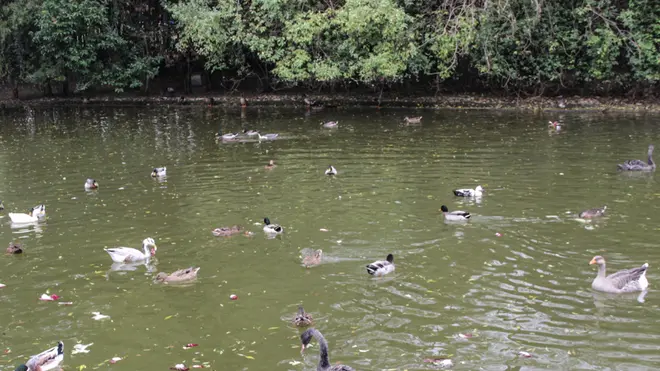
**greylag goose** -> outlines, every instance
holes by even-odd
[[[477,197],[482,196],[484,191],[483,187],[479,185],[474,189],[459,189],[453,190],[454,195],[460,197]]]
[[[443,212],[445,220],[450,221],[466,221],[470,219],[471,215],[469,212],[461,211],[455,211],[449,212],[447,206],[443,205],[441,207],[441,211]]]
[[[43,352],[33,356],[24,364],[19,365],[14,371],[49,371],[58,368],[64,358],[63,342],[61,340],[58,345]]]
[[[655,170],[656,166],[652,158],[654,147],[653,145],[649,145],[648,150],[648,157],[646,162],[639,160],[630,160],[626,161],[622,164],[617,165],[618,170],[627,171],[650,171]]]
[[[294,325],[300,327],[304,327],[309,326],[313,324],[313,320],[312,316],[308,313],[306,313],[303,307],[299,305],[297,314],[295,316],[292,321]]]
[[[394,271],[396,266],[393,263],[393,255],[388,253],[386,260],[376,261],[366,266],[368,274],[376,276],[383,276]]]
[[[608,206],[604,206],[600,208],[593,208],[583,211],[579,214],[579,217],[585,219],[589,219],[603,216]]]
[[[330,366],[328,351],[328,347],[327,342],[321,333],[317,329],[312,328],[305,331],[301,336],[301,340],[302,344],[301,353],[303,353],[306,347],[311,341],[312,337],[316,338],[320,345],[320,359],[317,367],[317,371],[354,371],[354,369],[349,366],[338,364]]]
[[[644,291],[648,286],[648,281],[646,277],[646,273],[648,266],[647,262],[640,267],[619,271],[606,277],[606,264],[605,259],[601,256],[595,256],[588,264],[598,264],[599,268],[597,276],[592,283],[592,288],[595,290],[610,293],[623,293],[639,291]]]

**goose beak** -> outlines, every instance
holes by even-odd
[[[589,264],[591,265],[596,264],[597,264],[597,261],[594,259],[592,259]]]

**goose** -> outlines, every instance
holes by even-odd
[[[166,176],[166,167],[161,167],[159,168],[154,168],[151,174],[151,177],[162,177]]]
[[[321,249],[318,249],[311,254],[304,257],[302,261],[303,265],[308,268],[314,266],[319,265],[321,262],[323,253]]]
[[[271,224],[271,223],[268,217],[264,218],[264,220],[265,224],[263,228],[264,232],[268,234],[279,234],[283,233],[283,227],[277,224]]]
[[[306,347],[311,341],[312,337],[316,338],[320,345],[320,359],[317,367],[317,371],[355,371],[350,366],[338,364],[330,366],[327,342],[323,336],[318,330],[312,328],[305,331],[301,336],[301,344],[302,342],[301,354],[303,353]]]
[[[231,227],[225,227],[215,228],[212,232],[213,235],[217,237],[227,237],[241,232],[243,228],[241,226],[235,225]]]
[[[10,242],[8,247],[5,251],[9,254],[20,254],[24,251],[22,249],[22,245],[19,243]]]
[[[383,276],[394,271],[396,266],[393,263],[393,255],[388,253],[386,260],[376,261],[366,266],[368,274],[375,276]]]
[[[32,357],[24,364],[19,365],[14,371],[47,371],[55,369],[60,365],[64,358],[63,342],[59,340],[58,345]]]
[[[406,124],[420,124],[422,119],[422,116],[416,117],[406,117],[408,116],[404,117],[404,120]]]
[[[305,312],[303,306],[299,306],[297,314],[293,317],[292,323],[296,326],[300,327],[304,327],[309,326],[313,324],[313,320],[312,316],[308,313]]]
[[[94,190],[99,188],[98,184],[95,179],[88,178],[85,183],[83,187],[87,190]]]
[[[262,135],[259,133],[257,133],[259,141],[260,140],[275,140],[279,135],[280,134],[272,133]]]
[[[639,291],[644,291],[649,285],[646,276],[646,272],[649,265],[645,263],[640,267],[619,271],[606,277],[606,264],[605,259],[601,256],[596,256],[588,263],[591,265],[598,264],[599,268],[597,276],[592,283],[592,287],[594,290],[611,293],[623,293]]]
[[[338,174],[338,171],[331,165],[329,165],[325,172],[325,175],[332,176],[334,176]]]
[[[648,150],[648,157],[647,162],[639,160],[630,160],[626,161],[622,164],[617,165],[618,170],[627,171],[650,171],[655,170],[656,166],[652,158],[654,147],[653,145],[649,145]]]
[[[441,211],[443,212],[445,220],[452,221],[465,221],[469,220],[471,216],[469,212],[461,211],[455,211],[449,212],[447,206],[443,205],[441,207]]]
[[[484,190],[480,185],[473,189],[459,189],[453,190],[453,192],[455,196],[464,197],[477,197],[482,196]]]
[[[271,159],[267,165],[265,165],[265,169],[270,170],[271,170],[277,166],[274,162],[275,161]]]
[[[28,210],[28,213],[8,213],[9,217],[13,223],[32,223],[37,222],[45,217],[45,205],[41,204],[32,208]]]
[[[579,217],[585,219],[589,219],[597,217],[603,216],[607,208],[607,206],[603,206],[602,208],[593,208],[583,211],[579,214]]]
[[[121,263],[131,263],[144,261],[149,259],[156,254],[157,247],[153,238],[147,238],[143,240],[143,245],[144,253],[136,249],[127,247],[105,248],[104,249],[110,256],[114,262]],[[148,250],[150,246],[152,250]]]
[[[338,127],[338,121],[328,121],[330,122],[321,123],[321,125],[325,128],[334,128]]]
[[[182,269],[178,270],[168,275],[167,273],[162,272],[158,273],[154,280],[165,283],[177,283],[195,280],[197,278],[197,274],[201,267],[188,267],[190,268]]]

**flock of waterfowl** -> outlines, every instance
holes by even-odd
[[[606,276],[606,264],[603,256],[595,256],[589,263],[599,265],[598,273],[592,284],[594,290],[610,293],[622,293],[646,290],[648,282],[646,276],[648,262],[639,267],[620,271]],[[154,238],[145,238],[142,243],[142,251],[128,247],[104,248],[114,262],[124,264],[147,262],[156,254],[157,248]],[[18,366],[15,371],[46,371],[58,368],[64,358],[64,344],[60,341],[56,346],[32,357],[24,364]],[[324,371],[353,371],[351,367],[339,364],[330,366],[328,345],[323,335],[317,329],[309,328],[300,335],[303,352],[314,337],[320,345],[320,359],[316,370]],[[196,279],[200,267],[190,267],[168,274],[160,271],[154,278],[155,282],[168,283],[188,282]],[[40,204],[30,209],[25,213],[8,213],[10,220],[15,224],[39,222],[46,217],[46,205]],[[619,171],[654,171],[656,166],[652,158],[654,146],[649,145],[647,161],[637,160],[629,160],[617,166]],[[366,265],[366,270],[369,275],[380,277],[395,271],[394,258],[392,254],[388,254],[385,260],[380,260]],[[277,138],[278,134],[262,134],[252,130],[245,130],[241,133],[216,133],[215,138],[219,141],[237,141],[241,136],[256,137],[260,140],[272,140]],[[469,222],[471,214],[465,211],[449,211],[446,205],[442,205],[441,209],[444,219],[448,222]],[[300,306],[292,321],[295,326],[304,327],[313,325],[313,317]],[[473,189],[465,188],[452,190],[456,197],[481,198],[486,191],[480,185]],[[217,228],[212,231],[213,235],[219,237],[227,237],[242,233],[251,234],[239,226]],[[265,216],[263,230],[267,236],[275,236],[283,233],[284,229],[281,225],[272,223],[269,218]],[[319,249],[302,258],[303,266],[310,267],[320,264],[324,253]],[[604,216],[607,206],[585,210],[579,214],[579,218],[590,219]],[[160,179],[168,174],[166,166],[152,169],[151,176]],[[23,252],[22,245],[11,242],[6,253],[19,254]],[[94,179],[87,179],[84,185],[85,190],[97,190],[100,184]],[[403,121],[407,124],[420,124],[422,117],[405,117]],[[325,176],[338,176],[338,170],[331,165],[325,171]],[[325,128],[338,128],[338,122],[332,121],[320,124]],[[270,170],[276,166],[273,159],[264,167]],[[560,125],[556,122],[550,122],[550,126],[559,131]],[[4,204],[0,200],[0,210],[4,210]],[[241,97],[241,106],[247,103]]]

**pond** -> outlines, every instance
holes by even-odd
[[[660,363],[660,297],[654,290],[660,253],[657,247],[660,190],[653,174],[620,174],[615,165],[627,159],[644,159],[648,144],[660,144],[656,116],[565,113],[526,114],[510,112],[345,109],[307,112],[303,109],[188,107],[58,107],[5,111],[0,119],[0,196],[6,208],[0,215],[0,242],[3,248],[12,241],[23,243],[23,255],[0,255],[0,296],[3,318],[0,369],[11,370],[30,356],[65,341],[65,369],[167,370],[176,364],[203,365],[218,370],[315,370],[319,347],[316,342],[300,356],[300,330],[290,324],[299,304],[314,316],[315,326],[328,339],[331,363],[340,362],[361,370],[423,370],[440,368],[429,359],[452,358],[455,370],[556,369],[654,369]],[[594,255],[604,255],[610,272],[649,263],[649,295],[609,296],[590,289],[597,268],[588,264]],[[157,255],[149,264],[118,268],[103,249],[124,246],[139,248],[147,236],[156,239]],[[219,127],[226,132],[248,129],[280,134],[276,140],[217,143],[213,138]],[[170,272],[191,266],[201,267],[197,281],[182,286],[153,282],[157,272]],[[34,225],[11,224],[7,212],[21,212],[40,203],[46,204],[47,219]],[[368,275],[364,266],[391,253],[394,257],[395,272],[379,279]],[[440,209],[441,205],[472,212],[470,223],[444,223]],[[607,204],[607,217],[587,223],[576,219],[578,211]],[[213,237],[213,228],[241,224],[252,236]],[[451,190],[481,185],[487,190],[480,199],[455,198]],[[268,239],[262,230],[264,216],[284,227],[284,234]],[[323,250],[321,265],[305,268],[300,255],[309,250]],[[405,115],[424,115],[421,126],[403,126]],[[166,179],[149,177],[153,167],[167,166]],[[98,191],[85,191],[83,184],[88,177],[98,181]],[[86,353],[71,354],[74,344],[92,344]],[[323,129],[321,121],[339,120],[337,129]],[[60,295],[59,301],[38,301],[44,293]],[[563,122],[560,132],[548,128],[549,119]],[[340,173],[333,178],[323,173],[330,164]],[[265,166],[272,158],[277,166],[269,171]]]

